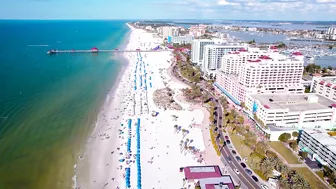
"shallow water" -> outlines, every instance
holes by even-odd
[[[116,56],[109,54],[62,54],[50,56],[46,55],[46,51],[50,49],[88,49],[95,47],[102,49],[112,49],[118,47],[123,41],[129,30],[124,21],[0,21],[0,26],[2,46],[0,48],[0,189],[32,188],[37,189],[69,188],[73,186],[74,165],[96,118],[100,105],[104,102],[106,95],[115,81],[122,66],[122,61]]]

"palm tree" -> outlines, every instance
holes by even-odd
[[[238,120],[239,124],[243,124],[244,122],[244,117],[240,116],[239,115]]]
[[[288,181],[287,176],[286,178],[282,177],[280,177],[279,182],[279,188],[284,189],[290,189],[291,187],[291,186]]]
[[[185,136],[186,130],[184,129],[182,129],[182,131],[183,139]]]
[[[178,125],[174,125],[174,129],[176,133],[178,129]]]
[[[259,141],[256,145],[255,152],[261,155],[265,154],[266,150],[268,150],[269,146],[263,141]]]

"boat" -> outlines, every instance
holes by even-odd
[[[53,50],[49,50],[48,49],[47,54],[52,55],[50,54],[55,54],[56,52],[56,50],[52,49]]]

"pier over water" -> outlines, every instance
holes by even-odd
[[[161,52],[163,51],[159,46],[152,49],[143,50],[139,49],[131,50],[121,50],[117,49],[103,50],[99,50],[99,49],[95,47],[90,49],[91,50],[74,50],[76,49],[68,50],[54,50],[54,49],[47,51],[47,54],[52,55],[52,54],[63,53],[95,53],[106,52],[117,53],[134,52]]]

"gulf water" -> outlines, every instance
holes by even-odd
[[[109,91],[115,82],[125,62],[117,56],[109,53],[91,54],[60,54],[49,56],[45,53],[50,49],[88,49],[95,47],[102,49],[111,49],[118,48],[128,37],[129,30],[124,21],[10,21],[2,20],[0,24],[0,155],[0,189],[47,189],[70,188],[74,185],[72,178],[75,164],[87,138],[92,129],[100,107]]]

